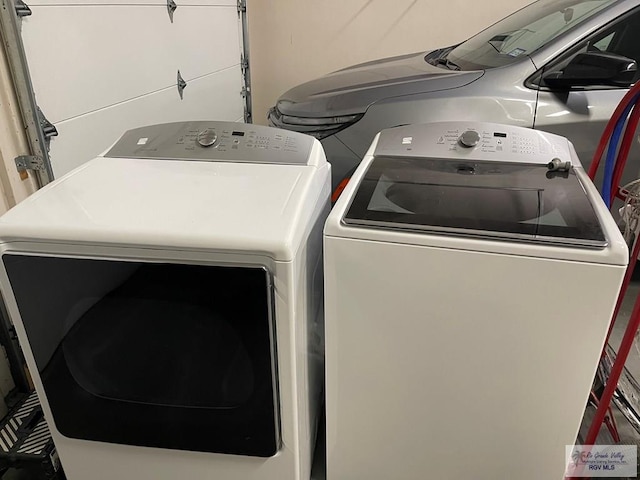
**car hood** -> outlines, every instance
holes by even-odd
[[[484,71],[456,71],[432,65],[425,61],[425,57],[428,53],[423,52],[383,59],[349,67],[297,86],[283,94],[277,102],[277,109],[283,114],[301,117],[323,117],[364,113],[370,105],[382,99],[396,96],[430,92],[461,87],[475,81],[483,75]]]

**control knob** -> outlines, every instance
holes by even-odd
[[[480,140],[480,135],[475,131],[471,130],[467,130],[459,137],[458,141],[461,146],[465,148],[471,148],[477,146]]]
[[[208,128],[198,133],[197,137],[197,141],[200,146],[205,147],[211,147],[216,141],[218,137],[215,130]]]

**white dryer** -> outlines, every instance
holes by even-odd
[[[0,218],[0,283],[68,480],[221,480],[308,480],[323,382],[322,229],[329,210],[330,170],[319,142],[309,136],[252,125],[218,122],[187,122],[151,126],[128,131],[109,151],[42,189]]]
[[[565,138],[518,127],[468,122],[402,126],[380,132],[328,219],[324,231],[325,257],[327,480],[425,480],[563,479],[566,446],[574,443],[628,259],[627,248],[618,228],[583,170],[573,148]]]

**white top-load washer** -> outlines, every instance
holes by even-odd
[[[565,446],[574,444],[628,258],[627,248],[619,230],[581,166],[572,146],[565,138],[518,127],[469,122],[404,126],[380,132],[327,220],[324,233],[325,259],[327,480],[517,479],[522,480],[562,480],[565,468]]]
[[[322,227],[329,211],[330,170],[319,142],[308,136],[254,125],[220,122],[187,122],[151,126],[128,131],[109,151],[35,193],[0,219],[0,283],[68,480],[208,480],[308,480],[322,387]]]

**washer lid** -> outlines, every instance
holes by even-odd
[[[568,172],[550,172],[546,165],[446,159],[380,156],[373,159],[343,219],[344,224],[366,227],[494,238],[509,241],[543,243],[590,248],[605,248],[607,242],[603,229],[583,186],[572,167]]]

